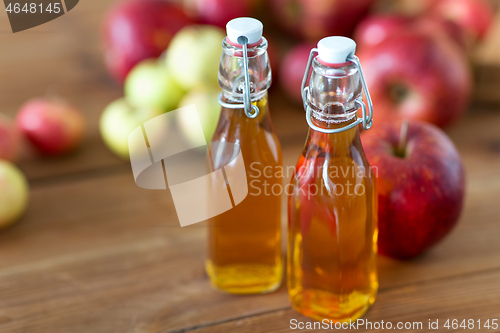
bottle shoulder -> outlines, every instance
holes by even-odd
[[[368,182],[373,183],[375,174],[366,157],[358,134],[347,143],[340,140],[327,140],[328,135],[324,138],[315,138],[310,135],[307,140],[302,154],[299,159],[296,166],[293,181],[297,183],[311,182],[316,183],[320,180],[327,183],[332,182],[336,183],[355,182]]]
[[[211,142],[220,141],[236,143],[242,151],[245,164],[256,162],[262,163],[263,167],[270,165],[282,165],[282,156],[281,145],[273,127],[267,106],[260,108],[264,112],[256,118],[249,118],[244,114],[243,110],[222,108],[221,115],[215,132]]]

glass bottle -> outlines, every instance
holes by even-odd
[[[354,56],[356,44],[350,39],[343,37],[329,37],[320,41],[317,49],[312,49],[303,84],[303,94],[308,123],[310,127],[304,150],[298,161],[292,181],[288,201],[289,216],[288,237],[287,278],[289,294],[293,307],[302,314],[319,320],[348,321],[361,317],[375,300],[378,284],[376,266],[377,240],[377,200],[374,172],[366,159],[360,139],[358,125],[363,124],[367,130],[371,125],[372,110],[370,97],[367,92],[358,58]],[[363,101],[363,87],[369,106],[369,116]],[[308,88],[304,88],[312,66],[312,71]],[[357,114],[360,106],[363,110],[363,117],[358,119]]]
[[[267,91],[271,83],[271,72],[267,52],[267,41],[262,36],[262,24],[257,20],[249,18],[238,18],[229,22],[227,26],[228,35],[223,42],[223,50],[219,71],[219,84],[223,90],[218,100],[222,106],[220,118],[212,142],[212,148],[215,142],[226,142],[235,143],[241,150],[245,166],[248,186],[248,194],[244,200],[229,211],[210,219],[208,229],[208,257],[206,263],[206,269],[213,288],[230,293],[241,294],[264,293],[276,290],[281,284],[283,272],[283,262],[281,250],[281,195],[276,191],[271,191],[272,186],[281,186],[283,178],[274,172],[282,166],[281,148],[273,127],[269,112]],[[226,173],[230,171],[229,159],[236,153],[228,149],[211,153],[214,170],[225,165]]]

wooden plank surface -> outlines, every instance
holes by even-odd
[[[12,34],[4,16],[0,15],[0,111],[12,115],[26,99],[54,91],[72,100],[84,110],[89,126],[87,139],[80,151],[60,159],[47,159],[28,152],[20,165],[29,178],[32,189],[29,209],[19,225],[0,233],[0,332],[171,332],[186,331],[221,332],[288,332],[290,319],[309,320],[290,309],[285,286],[270,295],[238,297],[214,292],[209,288],[203,267],[205,248],[205,228],[203,224],[179,228],[169,191],[147,191],[135,187],[129,164],[113,156],[104,146],[98,134],[97,125],[99,114],[107,103],[121,95],[120,90],[105,74],[101,60],[98,35],[101,18],[111,1],[101,1],[82,1],[71,13],[38,28],[22,33]],[[479,86],[474,103],[466,118],[447,131],[461,152],[467,171],[467,195],[464,213],[458,226],[449,237],[427,254],[411,262],[396,262],[383,257],[379,259],[380,293],[377,301],[365,318],[374,321],[422,321],[425,325],[428,319],[499,319],[500,291],[500,208],[499,204],[500,186],[500,96],[495,88],[500,86],[500,56],[493,57],[492,47],[489,43],[479,58]],[[303,145],[307,129],[303,112],[287,103],[275,86],[271,101],[274,124],[283,145],[285,165],[294,165]]]
[[[32,203],[22,223],[0,235],[0,305],[2,316],[0,328],[9,331],[50,332],[57,328],[73,332],[117,332],[140,328],[145,332],[164,332],[202,326],[211,327],[223,322],[221,331],[243,318],[253,324],[277,314],[278,328],[283,326],[283,318],[302,318],[289,308],[285,287],[270,295],[242,297],[224,295],[210,290],[203,271],[204,239],[205,231],[202,226],[179,228],[171,200],[167,191],[147,191],[136,188],[127,169],[110,174],[105,173],[84,179],[77,179],[36,186],[32,192]],[[370,315],[374,312],[384,319],[399,318],[400,312],[393,313],[385,307],[398,299],[392,298],[393,290],[399,290],[410,303],[409,289],[417,296],[414,307],[407,315],[424,311],[435,302],[433,288],[442,289],[442,297],[457,297],[453,288],[442,288],[439,284],[462,280],[464,285],[458,290],[469,290],[462,302],[480,302],[485,296],[467,287],[471,276],[477,275],[488,281],[490,272],[496,278],[500,269],[500,251],[497,202],[500,191],[500,172],[484,174],[469,171],[468,192],[465,212],[457,229],[441,244],[427,255],[409,263],[401,263],[382,258],[379,263],[381,288],[380,297]],[[455,131],[461,134],[481,124],[468,126],[483,116],[482,128],[489,128],[500,115],[485,112],[458,126]],[[301,149],[302,143],[284,146],[287,164],[292,163]],[[461,152],[466,162],[479,152],[472,148]],[[500,159],[499,152],[488,151],[485,160]],[[432,286],[427,297],[421,294],[418,286]],[[490,295],[500,296],[497,289],[490,289]],[[476,317],[485,313],[472,311],[470,315]],[[456,314],[455,308],[449,308],[448,315]],[[500,136],[491,131],[495,140]]]
[[[492,318],[498,318],[499,298],[491,296],[500,294],[498,281],[500,277],[500,271],[495,271],[463,276],[459,278],[438,280],[428,284],[417,284],[409,286],[396,288],[381,292],[378,296],[378,304],[371,309],[363,319],[372,323],[379,322],[391,322],[393,330],[397,328],[398,323],[410,323],[411,327],[402,331],[407,332],[420,332],[439,331],[428,329],[429,318],[432,322],[438,321],[440,331],[459,331],[457,330],[448,330],[444,326],[448,319],[458,319],[458,326],[464,320],[474,319],[476,326],[479,319],[483,323]],[[294,319],[305,323],[313,321],[289,309],[281,309],[260,315],[239,319],[194,330],[194,332],[289,332]],[[354,331],[364,332],[383,331],[374,329],[366,324],[362,324]],[[309,332],[318,330],[304,329],[299,331]],[[471,332],[479,331],[477,326]],[[490,328],[490,332],[498,331]],[[390,318],[386,315],[390,313]]]

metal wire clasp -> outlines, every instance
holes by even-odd
[[[245,113],[247,117],[252,118],[256,118],[259,113],[259,108],[256,106],[251,104],[250,87],[250,83],[248,63],[248,56],[247,51],[248,39],[244,36],[239,36],[237,42],[243,46],[243,64],[245,84],[243,90],[243,104],[232,104],[224,102],[223,97],[223,93],[221,92],[218,97],[218,101],[220,105],[226,108],[235,109],[239,109],[244,108]]]
[[[356,121],[347,126],[336,129],[327,129],[319,127],[313,124],[311,117],[312,113],[311,103],[309,97],[309,86],[306,86],[309,76],[311,67],[314,57],[318,52],[318,48],[313,48],[310,53],[305,73],[302,82],[301,90],[304,108],[306,112],[306,119],[309,126],[313,129],[320,132],[329,134],[334,133],[339,133],[345,131],[361,124],[363,124],[363,128],[367,130],[371,128],[373,123],[373,105],[363,73],[359,59],[357,56],[353,55],[347,59],[350,62],[354,63],[358,68],[362,85],[362,96],[355,100],[355,104],[362,109],[362,117],[357,119]],[[362,98],[365,97],[368,105],[368,113],[367,111],[367,107]]]

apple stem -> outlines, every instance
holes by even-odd
[[[401,126],[398,149],[398,155],[402,156],[403,158],[406,154],[405,149],[407,143],[408,129],[408,123],[409,125],[408,119],[404,119],[401,125]]]

